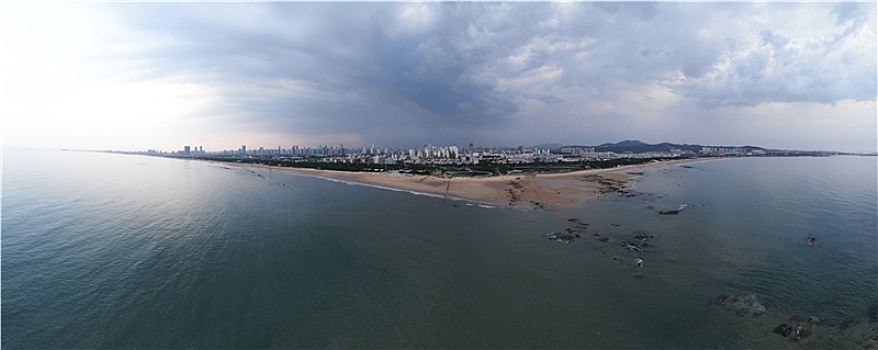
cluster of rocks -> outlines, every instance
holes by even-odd
[[[647,252],[656,253],[655,249],[647,251],[647,248],[655,248],[649,241],[657,236],[649,235],[641,231],[636,233],[631,237],[622,238],[618,240],[620,246],[627,251],[637,253],[637,258],[633,260],[632,264],[639,268],[644,268],[643,254]],[[570,244],[583,237],[590,224],[581,222],[576,218],[570,218],[568,221],[569,225],[564,232],[552,232],[544,235],[550,240],[562,243]],[[603,236],[597,232],[592,235],[600,242],[610,242],[610,237]],[[619,261],[624,260],[618,256],[613,256],[613,260]],[[619,224],[610,224],[613,226],[622,226]]]
[[[736,294],[732,295],[724,294],[720,294],[711,301],[711,304],[721,306],[729,310],[733,311],[739,316],[744,316],[749,315],[755,318],[764,315],[766,310],[764,306],[758,302],[758,300],[755,294]]]
[[[551,240],[563,243],[569,244],[574,242],[575,238],[580,238],[580,235],[576,234],[577,235],[564,234],[555,232],[551,232],[553,233],[547,234],[548,239]]]
[[[249,169],[247,169],[249,172],[255,175],[260,178],[264,179],[268,179],[266,177],[261,174],[256,172],[256,171]]]
[[[795,315],[789,318],[787,322],[781,323],[773,328],[773,333],[777,334],[791,342],[798,342],[812,336],[823,324],[822,320],[813,316],[807,316]],[[734,311],[736,315],[744,317],[749,315],[755,318],[762,316],[766,313],[766,309],[758,300],[755,294],[721,294],[711,300],[710,304],[721,306],[729,310]],[[847,326],[842,324],[842,331]]]
[[[568,244],[573,243],[577,238],[581,238],[580,233],[584,233],[587,228],[589,224],[580,222],[579,219],[573,218],[567,220],[571,226],[565,229],[566,233],[561,233],[553,232],[546,235],[550,240],[556,241]]]
[[[589,181],[596,182],[601,185],[599,192],[603,194],[608,193],[616,192],[620,192],[624,191],[625,185],[627,181],[623,180],[619,180],[608,178],[598,175],[588,175],[583,177]]]
[[[792,342],[797,342],[812,335],[817,328],[821,325],[821,321],[819,318],[811,316],[806,317],[804,316],[796,315],[791,317],[787,323],[782,323],[774,328],[774,333],[778,334]]]
[[[647,242],[650,238],[655,238],[656,236],[646,234],[642,232],[638,232],[631,238],[624,238],[620,240],[620,246],[627,251],[632,252],[637,254],[637,258],[633,260],[632,264],[638,268],[643,268],[645,263],[643,259],[643,254],[648,252],[655,253],[655,250],[646,250],[655,246]],[[623,259],[615,255],[612,260],[622,261]],[[641,278],[644,276],[638,275],[635,277]],[[607,240],[598,239],[605,242]],[[606,238],[605,236],[600,238]]]
[[[635,191],[619,189],[619,190],[615,191],[618,193],[622,196],[626,198],[629,198],[637,196],[637,195],[641,193]]]
[[[624,248],[633,251],[640,252],[644,252],[644,248],[652,247],[652,245],[647,242],[650,238],[655,238],[655,236],[649,235],[642,233],[637,233],[632,240],[627,240],[625,239],[621,240],[620,245]]]

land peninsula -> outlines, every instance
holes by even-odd
[[[109,152],[213,161],[243,167],[279,170],[341,181],[505,206],[574,206],[603,193],[618,192],[624,195],[636,195],[628,189],[645,167],[668,166],[696,160],[732,157],[777,157],[826,156],[842,154],[838,152],[767,149],[755,146],[709,146],[667,143],[648,144],[633,139],[595,146],[545,144],[529,147],[514,147],[434,146],[429,144],[409,149],[362,147],[347,148],[343,146],[297,147],[270,149],[249,149],[243,144],[239,150],[204,151],[202,147],[184,146],[183,150],[169,152],[150,150],[143,152]]]
[[[317,169],[283,167],[255,164],[237,164],[242,166],[288,172],[310,176],[405,191],[410,191],[501,206],[528,207],[577,206],[602,194],[616,192],[627,194],[632,181],[643,175],[644,168],[678,165],[703,159],[694,158],[659,161],[601,169],[594,169],[557,173],[524,173],[508,175],[477,177],[445,177],[395,172],[357,172]]]

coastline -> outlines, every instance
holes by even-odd
[[[479,178],[445,178],[421,175],[407,175],[395,173],[368,173],[281,167],[253,164],[233,164],[237,167],[266,169],[281,171],[331,180],[364,185],[391,190],[403,191],[452,199],[464,200],[499,206],[544,208],[549,207],[576,207],[603,194],[620,191],[625,193],[630,186],[631,181],[643,175],[642,170],[690,163],[706,160],[701,158],[664,161],[602,169],[583,170],[565,173],[505,175]]]

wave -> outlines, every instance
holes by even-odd
[[[402,192],[409,193],[414,195],[421,196],[436,198],[448,199],[457,200],[463,200],[459,198],[431,193],[422,192],[410,190],[402,189],[379,185],[363,183],[352,181],[335,179],[322,177],[317,177],[325,180],[333,182],[341,183],[349,185],[361,186],[373,188],[398,192]]]
[[[466,201],[465,205],[470,206],[477,205],[480,207],[487,209],[494,209],[496,206],[483,202],[473,201],[459,197],[409,190],[380,185],[371,184],[325,177],[317,176],[318,175],[302,174],[297,173],[293,175],[316,178],[338,183],[356,186],[360,186],[391,191],[408,193],[413,195],[457,201]]]
[[[664,215],[677,215],[681,212],[692,205],[689,204],[683,204],[679,206],[677,210],[674,210],[660,211],[659,214]]]

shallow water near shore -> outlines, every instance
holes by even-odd
[[[3,154],[2,241],[2,343],[3,347],[79,348],[83,347],[308,348],[320,347],[583,348],[863,348],[878,328],[869,314],[878,293],[876,158],[855,157],[726,159],[646,170],[633,186],[634,196],[610,194],[576,208],[531,211],[480,207],[471,203],[336,182],[264,169],[225,168],[218,163],[96,153],[8,150]],[[811,337],[794,344],[771,331],[794,315],[816,316],[824,322]],[[710,302],[721,294],[754,294],[765,307],[764,316],[741,315]],[[587,225],[572,245],[548,240],[546,234],[573,227],[572,217]],[[650,236],[642,254],[620,246],[638,234]],[[678,216],[657,214],[690,203]],[[645,262],[641,270],[632,264],[639,257]]]

